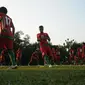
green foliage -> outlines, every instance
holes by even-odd
[[[15,33],[14,38],[14,50],[17,50],[18,48],[22,48],[22,49],[28,46],[29,44],[29,40],[30,38],[28,34],[26,34],[22,40],[21,36],[25,34],[21,31],[19,31]]]
[[[30,38],[28,34],[26,34],[23,39],[23,45],[22,43],[23,47],[27,47],[30,43],[29,44],[30,41],[29,40]]]
[[[63,43],[64,47],[65,47],[69,49],[70,49],[74,42],[74,38],[73,40],[69,40],[69,38],[66,40],[65,41],[64,45]]]
[[[23,40],[21,39],[21,35],[23,35],[25,34],[21,31],[19,31],[15,33],[14,38],[14,50],[16,50],[21,47],[22,47],[22,44]]]

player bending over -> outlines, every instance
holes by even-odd
[[[34,51],[31,57],[30,62],[29,61],[28,65],[32,65],[34,62],[34,66],[35,64],[39,65],[39,49],[36,49],[35,52]]]

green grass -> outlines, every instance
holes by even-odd
[[[59,65],[61,66],[54,66],[51,68],[50,68],[46,66],[47,67],[32,66],[21,66],[16,69],[7,70],[8,67],[4,66],[6,67],[0,67],[0,85],[85,85],[85,66],[68,66],[70,65],[65,66]]]

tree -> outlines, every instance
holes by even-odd
[[[67,51],[70,49],[74,42],[74,39],[70,40],[69,39],[68,37],[66,41],[65,39],[65,43],[63,43],[64,48],[65,47]]]
[[[17,31],[14,36],[14,51],[16,52],[17,49],[20,48],[22,49],[22,56],[21,60],[25,60],[23,61],[26,62],[27,65],[28,59],[27,61],[28,58],[31,54],[32,48],[30,52],[30,49],[25,49],[30,47],[29,43],[30,45],[29,41],[30,43],[30,38],[28,34],[25,35],[24,34],[22,31]],[[24,36],[22,39],[22,36],[23,34]],[[28,57],[28,55],[29,55],[29,56]],[[22,63],[22,62],[21,61],[21,63]]]
[[[14,38],[14,50],[16,50],[21,47],[22,47],[22,44],[23,40],[21,39],[21,35],[23,35],[25,34],[21,31],[19,31],[15,33]]]
[[[30,40],[30,38],[28,34],[26,34],[23,39],[22,45],[24,46],[22,47],[27,47],[30,43],[29,38]]]

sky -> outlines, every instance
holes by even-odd
[[[0,6],[4,6],[7,7],[8,11],[8,14],[12,19],[16,29],[16,31],[20,31],[20,30],[24,32],[24,34],[28,34],[30,37],[30,42],[33,43],[37,41],[36,36],[38,32],[39,34],[39,26],[42,25],[44,26],[44,32],[47,32],[49,35],[51,39],[52,44],[57,44],[55,45],[63,44],[67,38],[76,40],[77,42],[81,42],[85,41],[85,0],[0,0]]]

